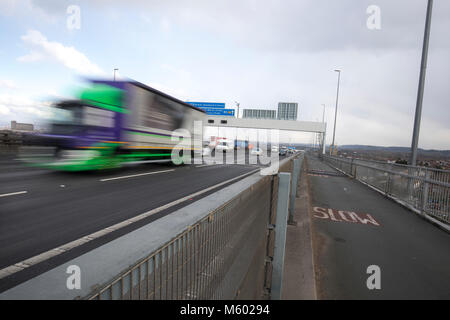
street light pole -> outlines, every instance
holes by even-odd
[[[240,103],[236,101],[235,101],[237,108],[237,118],[239,118],[239,109]]]
[[[335,72],[338,72],[338,76],[337,93],[336,99],[335,116],[333,133],[332,146],[330,146],[330,155],[332,154],[332,150],[336,149],[335,148],[335,133],[336,127],[337,111],[339,94],[340,82],[340,78],[341,70],[335,70]]]
[[[324,124],[325,112],[325,104],[322,104],[323,108],[323,117],[322,121]]]
[[[417,97],[416,106],[414,125],[413,135],[412,139],[411,150],[410,165],[415,166],[417,161],[417,154],[419,134],[421,118],[423,97],[427,64],[429,42],[431,23],[432,14],[433,0],[428,0],[427,12],[426,19],[422,52],[421,66]]]
[[[322,149],[322,153],[325,153],[325,135],[324,131],[321,135],[321,146],[320,146]],[[325,123],[325,108],[326,108],[325,104],[322,104],[323,108],[323,112],[322,123]],[[319,151],[319,156],[320,154],[320,149]]]
[[[114,71],[114,82],[116,79],[116,71],[120,70],[117,68],[115,68]]]

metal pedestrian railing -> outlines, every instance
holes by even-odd
[[[361,181],[380,191],[416,211],[433,217],[446,224],[450,224],[450,171],[436,169],[416,166],[403,165],[373,161],[323,155],[323,159],[334,167],[342,171],[348,175]]]
[[[270,299],[271,276],[275,237],[273,227],[275,222],[278,191],[278,175],[263,176],[256,183],[211,212],[196,223],[188,227],[181,233],[142,260],[136,263],[86,298],[100,300],[127,299],[164,299],[168,300],[227,299]],[[283,164],[279,171],[292,171],[292,159]]]

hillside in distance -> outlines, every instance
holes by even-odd
[[[381,146],[361,145],[343,145],[339,147],[339,149],[344,150],[354,150],[377,151],[385,151],[399,153],[409,153],[410,151],[410,147],[387,146]],[[420,148],[419,147],[418,152],[422,154],[437,154],[444,155],[448,157],[450,157],[450,150],[446,150],[424,149]]]
[[[409,159],[410,155],[410,147],[402,147],[392,146],[388,147],[382,146],[358,145],[343,145],[337,148],[341,154],[347,153],[347,156],[357,153],[359,157],[376,160],[394,160],[401,159],[405,160]],[[418,148],[418,160],[423,161],[428,161],[432,160],[437,161],[450,161],[450,150],[429,150]]]

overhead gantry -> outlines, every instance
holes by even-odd
[[[203,126],[215,126],[219,127],[242,128],[258,129],[279,130],[305,132],[309,132],[321,134],[321,143],[322,153],[325,153],[326,122],[299,121],[289,120],[264,119],[242,118],[237,118],[226,116],[215,116],[207,115],[203,121]]]

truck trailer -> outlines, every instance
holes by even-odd
[[[136,81],[130,80],[125,81],[89,80],[90,86],[80,91],[76,99],[56,102],[53,106],[55,117],[49,122],[49,130],[44,134],[34,134],[31,138],[35,145],[44,145],[52,149],[52,157],[35,161],[35,165],[66,171],[77,171],[116,168],[130,162],[172,162],[180,164],[198,153],[201,157],[203,130],[194,130],[194,125],[201,126],[205,115],[204,111],[155,89]],[[184,145],[183,142],[188,136],[190,141]],[[28,161],[33,163],[33,158],[27,157]]]

